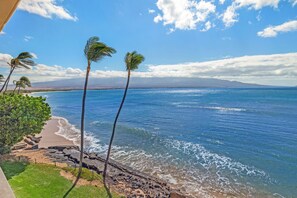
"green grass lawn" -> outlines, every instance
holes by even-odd
[[[59,198],[63,197],[64,193],[71,187],[72,183],[68,180],[60,175],[60,171],[63,169],[50,165],[38,164],[29,164],[18,162],[4,162],[0,164],[17,198]],[[85,186],[81,186],[73,189],[73,190],[68,197],[77,198],[102,198],[109,197],[104,187]],[[83,175],[87,180],[98,179],[100,180],[101,176],[97,175],[94,176],[90,171],[85,169]],[[120,196],[113,194],[112,198],[119,198]],[[71,169],[68,170],[71,172]]]

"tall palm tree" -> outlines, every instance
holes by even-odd
[[[118,119],[125,100],[128,88],[129,88],[130,76],[131,71],[138,69],[138,67],[144,60],[145,59],[143,55],[139,54],[135,51],[131,52],[133,53],[128,52],[125,57],[126,70],[128,71],[128,76],[126,85],[123,97],[117,113],[113,124],[112,134],[111,136],[109,145],[106,159],[103,173],[104,182],[104,184],[106,180],[105,180],[107,172],[107,168],[110,155],[111,151],[112,143],[114,138],[117,121]]]
[[[29,79],[26,77],[25,76],[21,77],[18,81],[14,81],[12,82],[16,85],[14,91],[13,89],[13,94],[18,87],[18,95],[20,91],[20,88],[24,88],[25,89],[27,87],[31,87],[31,83]]]
[[[89,73],[91,69],[91,63],[93,62],[97,62],[107,56],[111,57],[113,55],[112,54],[116,53],[116,50],[99,41],[99,37],[94,36],[94,37],[89,38],[85,46],[84,53],[87,60],[87,67],[85,81],[83,94],[82,101],[81,123],[81,131],[80,152],[80,156],[79,169],[77,177],[73,185],[64,196],[65,198],[75,186],[79,179],[82,171],[83,152],[84,148],[84,124],[85,108],[85,104],[87,89],[88,83]]]
[[[7,64],[10,66],[10,72],[5,82],[0,91],[0,93],[5,89],[4,93],[6,91],[10,80],[10,78],[13,72],[16,68],[23,68],[30,69],[30,66],[34,66],[35,64],[36,63],[32,60],[33,56],[28,52],[22,52],[15,58],[11,59],[10,63]]]

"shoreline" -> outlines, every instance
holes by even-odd
[[[75,139],[72,133],[70,135],[68,130],[65,135],[63,129],[73,125],[69,123],[67,119],[60,117],[52,116],[50,120],[46,123],[42,131],[38,136],[42,136],[41,140],[39,144],[39,149],[45,149],[51,152],[45,155],[49,157],[51,161],[64,162],[68,164],[76,167],[78,163],[78,159],[76,155],[72,156],[68,156],[67,152],[63,154],[62,159],[60,155],[63,149],[69,150],[67,149],[74,150],[69,153],[76,153],[80,147],[74,142],[78,140],[77,139],[78,131],[75,131]],[[167,186],[179,192],[181,196],[190,197],[198,197],[203,196],[207,197],[220,198],[227,196],[236,197],[237,193],[225,191],[217,186],[213,186],[209,188],[200,183],[200,186],[197,182],[197,189],[198,191],[189,189],[185,189],[185,186],[177,183],[171,183],[168,179],[161,177],[164,174],[151,175],[149,172],[140,170],[138,168],[126,166],[124,162],[120,161],[115,161],[111,159],[110,163],[115,165],[115,167],[121,167],[120,170],[127,169],[128,173],[133,175],[136,174],[146,175],[145,179],[146,178],[151,179],[156,179],[166,187]],[[101,161],[94,164],[101,164],[95,171],[101,174],[102,168],[102,162],[104,162],[104,157],[95,153],[86,152],[85,155],[87,156],[91,156],[90,159],[95,159]],[[241,189],[243,194],[247,196],[249,193],[245,191],[248,189]],[[93,163],[89,164],[91,165],[87,165],[88,168],[92,167]],[[131,185],[129,181],[127,185]],[[66,157],[68,160],[64,161]],[[55,152],[52,150],[56,150]],[[178,171],[177,169],[174,170]]]
[[[60,129],[59,127],[61,127],[59,121],[62,118],[52,117],[45,125],[39,136],[43,136],[42,137],[39,143],[39,148],[47,148],[53,146],[75,146],[74,142],[60,135],[56,133],[59,133]]]
[[[181,191],[177,188],[173,188],[169,183],[159,178],[147,174],[132,168],[124,165],[119,162],[110,159],[108,170],[109,174],[107,179],[110,186],[119,192],[125,194],[126,196],[151,195],[154,197],[161,195],[164,197],[187,198],[187,197],[192,198],[193,197]],[[61,135],[59,135],[61,127],[65,127],[65,118],[52,116],[50,120],[47,121],[43,128],[42,132],[37,135],[41,137],[37,150],[14,152],[19,156],[26,156],[33,159],[34,157],[36,164],[36,158],[41,159],[41,163],[56,163],[65,164],[68,166],[77,167],[79,162],[79,147],[72,141]],[[83,166],[84,167],[96,172],[102,174],[105,158],[94,153],[90,153],[86,152],[84,155]]]

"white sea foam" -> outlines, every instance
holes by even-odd
[[[57,133],[56,131],[56,134],[65,138],[71,141],[76,145],[79,146],[80,144],[80,130],[76,128],[76,126],[72,124],[70,124],[68,120],[65,118],[56,116],[52,116],[53,119],[57,119],[59,124],[58,127],[59,129]],[[93,135],[92,133],[88,132],[85,131],[85,147],[88,151],[99,150],[101,149],[100,140]]]
[[[222,112],[243,112],[247,111],[247,110],[243,108],[232,107],[228,107],[212,106],[205,106],[197,105],[200,103],[196,102],[175,102],[170,104],[173,105],[177,107],[184,108],[196,108],[203,109],[214,110]]]
[[[212,94],[216,93],[221,92],[221,90],[217,90],[201,89],[175,89],[163,90],[162,89],[158,90],[149,91],[146,93],[151,93],[156,94],[154,93],[163,94],[191,94],[197,96],[201,96],[207,94]]]
[[[157,153],[151,154],[141,149],[135,150],[135,148],[113,146],[112,154],[112,158],[135,169],[160,178],[170,183],[174,186],[180,189],[184,189],[186,192],[195,197],[213,197],[211,193],[214,189],[218,190],[223,193],[232,193],[235,195],[251,195],[253,190],[252,187],[237,183],[231,182],[229,177],[226,177],[225,172],[234,173],[239,176],[249,175],[257,177],[261,177],[266,176],[265,172],[235,161],[228,157],[211,152],[202,146],[197,144],[170,139],[162,139],[161,143],[170,149],[174,149],[181,152],[185,155],[195,156],[195,161],[184,162],[184,160],[170,154],[163,154]],[[80,131],[73,125],[69,123],[67,119],[59,117],[53,117],[59,120],[59,130],[57,134],[75,142],[79,146],[80,135]],[[104,155],[108,147],[107,145],[101,145],[99,140],[90,133],[86,133],[86,144],[89,149],[87,150]],[[199,164],[203,169],[198,168],[195,164]],[[94,122],[91,124],[100,124],[100,122]]]
[[[223,111],[236,111],[237,112],[246,111],[246,109],[240,108],[225,107],[215,107],[207,106],[209,107],[205,107],[203,108],[216,110]]]
[[[219,170],[224,170],[228,169],[230,172],[234,173],[239,176],[245,175],[260,176],[262,177],[267,175],[264,171],[256,169],[255,167],[248,166],[241,163],[233,160],[229,157],[208,151],[206,148],[198,144],[176,140],[168,139],[165,141],[165,145],[178,150],[184,153],[185,154],[191,155],[195,155],[197,162],[198,163],[203,166],[206,170],[210,170],[214,167]]]

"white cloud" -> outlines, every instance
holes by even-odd
[[[1,30],[0,35],[2,35],[6,34],[3,30],[2,32]]]
[[[38,57],[35,53],[31,52],[30,53],[33,57],[34,59],[38,59]]]
[[[155,10],[151,9],[150,9],[147,11],[151,14],[155,13]]]
[[[230,27],[231,26],[236,22],[238,21],[237,16],[238,18],[238,14],[236,12],[236,5],[233,3],[232,5],[228,6],[226,10],[223,14],[222,16],[222,20],[224,23],[226,27]]]
[[[207,30],[211,29],[212,25],[213,26],[211,22],[209,21],[208,20],[205,24],[204,30],[203,28],[202,31],[209,31]]]
[[[230,6],[228,6],[224,13],[221,16],[222,20],[226,27],[230,27],[231,26],[235,23],[238,22],[238,15],[237,10],[243,8],[248,8],[249,10],[253,9],[255,10],[259,10],[263,8],[264,7],[270,7],[277,8],[280,0],[234,0]],[[256,20],[260,20],[260,15],[258,15]]]
[[[222,11],[217,11],[217,7],[221,6],[227,2],[224,0],[215,1],[211,0],[155,0],[158,2],[156,4],[158,9],[157,11],[153,10],[149,10],[150,14],[156,13],[154,18],[154,22],[158,23],[162,22],[164,26],[171,26],[171,28],[182,30],[192,30],[199,29],[202,31],[206,31],[210,23],[213,25],[209,28],[215,27],[216,20],[221,20],[226,27],[230,27],[239,21],[239,15],[238,10],[244,8],[248,10],[254,10],[258,11],[265,7],[271,7],[275,9],[279,6],[280,0],[232,0],[228,6]],[[256,18],[259,22],[261,19],[260,10]],[[290,0],[294,6],[297,4],[297,0]]]
[[[248,76],[249,77],[262,77],[264,78],[269,76],[282,77],[297,77],[297,53],[291,53],[287,54],[260,55],[254,56],[245,56],[212,61],[200,62],[195,62],[178,64],[170,65],[160,65],[150,66],[149,70],[152,74],[156,74],[163,77],[211,77],[225,79],[235,78],[242,77],[243,79]]]
[[[215,13],[216,7],[212,2],[202,0],[198,2],[194,0],[158,0],[157,5],[158,9],[162,12],[160,13],[154,18],[154,22],[158,23],[162,21],[164,26],[169,25],[173,26],[175,29],[186,30],[191,30],[196,29],[199,24],[204,26],[207,19],[211,14]]]
[[[291,0],[293,6],[297,5],[297,0]]]
[[[24,39],[24,41],[28,42],[34,38],[31,36],[25,36]]]
[[[280,0],[235,0],[234,2],[237,4],[239,8],[244,7],[248,7],[249,9],[253,9],[258,10],[264,7],[268,6],[272,7],[277,8]]]
[[[19,3],[18,9],[26,11],[30,13],[39,15],[46,18],[50,18],[56,17],[62,19],[76,21],[79,19],[75,16],[71,15],[69,11],[61,6],[57,5],[57,4],[56,0],[21,0],[20,5]]]
[[[259,55],[253,56],[246,56],[210,61],[185,63],[166,65],[148,65],[148,70],[144,72],[133,72],[133,76],[142,78],[157,77],[168,77],[177,78],[181,77],[192,78],[215,78],[229,80],[235,80],[243,82],[256,83],[262,83],[274,85],[297,85],[297,53],[289,53],[287,54]],[[85,70],[72,67],[65,67],[56,65],[50,66],[43,64],[39,64],[31,70],[23,69],[16,70],[15,79],[22,75],[28,76],[33,82],[77,78],[83,78],[85,75]],[[101,78],[122,77],[126,77],[126,71],[101,70],[91,70],[90,77]],[[0,69],[0,73],[7,74],[8,68],[6,62],[12,58],[9,54],[0,54],[0,66],[5,66],[5,70]]]
[[[264,29],[264,30],[257,33],[258,36],[267,38],[268,37],[275,37],[280,33],[284,32],[288,32],[297,31],[297,20],[292,20],[294,21],[289,21],[284,23],[280,25],[275,26],[271,26]]]
[[[2,67],[6,67],[4,68],[8,67],[8,66],[7,62],[11,62],[10,61],[12,58],[12,56],[8,54],[4,54],[0,53],[0,69]]]

